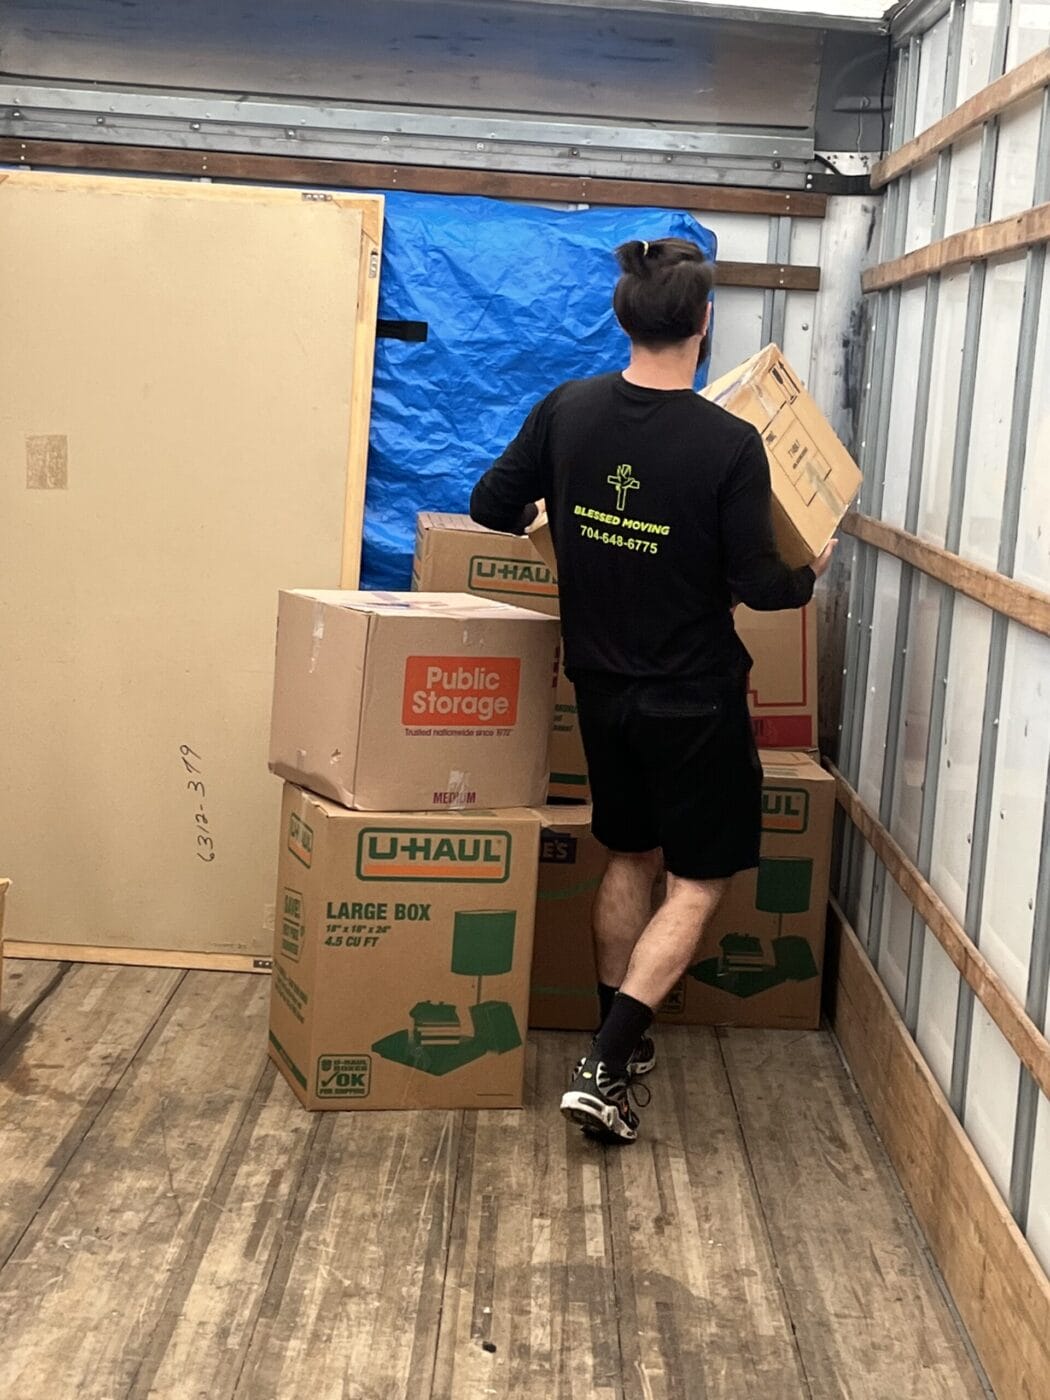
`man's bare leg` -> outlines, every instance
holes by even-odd
[[[635,946],[652,917],[652,894],[655,881],[662,868],[662,856],[658,850],[637,854],[612,853],[601,885],[596,896],[592,913],[596,968],[599,981],[609,987],[619,989],[626,975]]]
[[[692,962],[706,927],[721,901],[729,882],[725,879],[701,881],[687,880],[668,874],[667,898],[649,921],[637,941],[620,987],[621,992],[655,1012]]]

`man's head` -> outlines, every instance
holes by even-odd
[[[669,237],[648,242],[634,240],[617,248],[616,254],[622,273],[614,291],[613,307],[619,323],[635,345],[656,351],[679,345],[693,337],[701,336],[697,363],[706,359],[709,301],[715,270],[697,245],[685,239]]]

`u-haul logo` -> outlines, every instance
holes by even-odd
[[[540,562],[531,562],[491,556],[474,556],[470,562],[468,588],[473,591],[521,596],[553,598],[558,596],[557,582],[550,569]]]
[[[764,831],[794,834],[802,834],[808,829],[809,795],[804,789],[764,787],[762,793],[762,827]]]
[[[508,881],[511,868],[511,835],[506,831],[451,828],[439,830],[428,829],[379,827],[362,829],[358,842],[357,874],[359,879],[374,881],[427,881],[498,884]]]
[[[288,838],[288,849],[292,855],[304,865],[309,868],[312,863],[312,854],[314,834],[312,829],[297,813],[292,812],[290,816]]]
[[[488,658],[478,661],[456,657],[414,657],[407,658],[403,699],[402,722],[407,727],[439,726],[481,728],[509,728],[517,723],[521,663],[519,658]]]

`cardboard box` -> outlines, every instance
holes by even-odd
[[[536,610],[554,618],[560,614],[555,566],[540,557],[529,538],[486,530],[464,515],[423,513],[418,516],[412,587],[417,591],[461,592]],[[583,750],[578,727],[574,688],[560,667],[550,748],[550,797],[584,801],[590,797]]]
[[[591,834],[591,807],[585,806],[549,806],[537,809],[541,824],[538,892],[529,1015],[529,1026],[592,1032],[599,1022],[591,930],[591,908],[608,860],[606,849]]]
[[[801,750],[815,748],[818,743],[817,608],[812,600],[805,608],[775,612],[755,612],[741,605],[734,611],[736,631],[754,661],[748,684],[748,703],[756,741],[760,748]]]
[[[556,621],[534,612],[463,595],[296,591],[280,594],[270,757],[270,770],[348,806],[363,810],[421,810],[529,805],[545,799],[559,632]]]
[[[539,611],[553,617],[560,616],[556,570],[540,558],[528,537],[490,531],[472,521],[468,515],[426,512],[418,515],[412,582],[413,591],[450,593],[462,592]]]
[[[675,1023],[801,1028],[818,1026],[834,800],[834,781],[807,753],[764,750],[762,865],[735,877],[690,970],[666,1001],[660,1019]],[[534,960],[530,1024],[555,1028],[591,1030],[595,1023],[595,976],[590,930],[590,905],[604,866],[604,852],[590,835],[588,809],[540,809],[543,830]],[[574,853],[577,875],[570,879],[570,855]]]
[[[270,1054],[303,1105],[312,1109],[507,1108],[521,1107],[525,1061],[524,1043],[536,897],[539,817],[525,810],[448,814],[366,814],[352,811],[288,784],[283,799],[270,1027]]]
[[[735,627],[754,662],[749,681],[749,706],[757,744],[764,748],[815,749],[818,743],[817,618],[816,603],[812,601],[805,608],[773,612],[755,612],[741,605],[734,612]],[[553,544],[547,519],[543,513],[528,537],[542,561],[554,561]]]
[[[762,435],[770,465],[774,502],[774,526],[780,552],[789,565],[798,566],[811,562],[823,551],[860,488],[861,471],[825,419],[778,347],[772,344],[703,390],[703,396],[754,425]]]
[[[764,751],[764,767],[762,851],[760,869],[737,875],[704,938],[695,963],[665,1002],[660,1019],[676,1023],[810,1029],[819,1026],[823,958],[835,792],[833,779],[805,753]]]

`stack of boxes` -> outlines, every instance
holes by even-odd
[[[488,532],[461,515],[420,515],[411,594],[297,592],[281,594],[270,767],[285,779],[270,1042],[272,1056],[303,1103],[311,1108],[510,1107],[522,1103],[525,1025],[591,1031],[597,1017],[589,912],[607,857],[592,835],[586,771],[573,691],[560,666],[556,565],[543,518],[528,538]],[[687,974],[668,999],[660,1016],[679,1023],[807,1027],[817,1026],[835,786],[816,761],[817,640],[815,606],[774,615],[736,612],[736,627],[754,659],[749,702],[765,773],[761,865],[736,877]],[[770,456],[779,547],[793,564],[812,559],[825,546],[859,486],[859,472],[774,346],[705,392],[758,427]]]
[[[270,767],[286,780],[281,825],[270,1040],[271,1055],[304,1105],[311,1108],[515,1107],[521,1104],[541,821],[530,805],[544,799],[557,667],[558,623],[540,614],[458,595],[288,591],[280,596]]]

